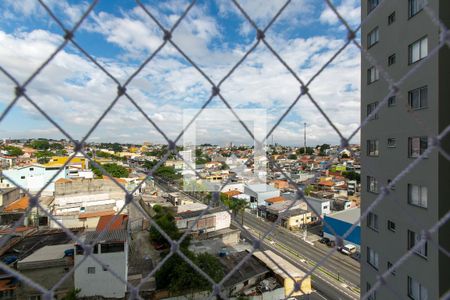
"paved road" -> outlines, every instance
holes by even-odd
[[[299,237],[282,228],[277,226],[269,237],[278,243],[285,246],[307,260],[316,263],[320,261],[328,253],[322,249],[315,247],[304,241]],[[336,252],[323,263],[322,266],[333,273],[341,279],[359,288],[360,280],[360,268],[358,262],[349,259],[342,254]],[[260,232],[266,232],[271,228],[272,223],[264,221],[254,215],[245,212],[244,224]]]
[[[359,294],[354,292],[346,287],[346,285],[334,279],[329,277],[321,272],[315,272],[311,277],[312,281],[312,285],[316,292],[310,295],[310,299],[352,300],[359,299]],[[311,268],[309,264],[293,256],[288,254],[284,251],[280,250],[277,244],[272,244],[264,242],[261,246],[263,250],[268,249],[279,255],[290,262],[294,265],[303,270],[306,271]],[[250,240],[250,238],[247,233],[242,232],[242,236]],[[253,235],[253,232],[250,233]]]

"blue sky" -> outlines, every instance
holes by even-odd
[[[28,95],[75,138],[82,138],[116,96],[116,84],[69,43],[27,88]],[[134,1],[101,0],[75,34],[76,42],[122,83],[162,44],[163,33]],[[217,84],[255,42],[255,31],[230,0],[209,0],[197,2],[173,34],[173,41]],[[211,86],[192,65],[181,56],[173,46],[167,44],[130,84],[127,90],[130,95],[170,138],[175,138],[183,128],[183,110],[201,107],[211,94]],[[293,0],[266,34],[266,40],[304,81],[308,81],[320,68],[345,42],[346,32],[322,0]],[[4,0],[0,5],[0,65],[23,83],[62,42],[62,30],[35,0]],[[262,43],[221,86],[222,95],[234,109],[267,109],[267,128],[271,127],[295,99],[299,91],[298,83]],[[341,131],[348,135],[359,123],[359,104],[360,62],[358,49],[350,45],[310,86],[311,93]],[[164,142],[162,138],[128,99],[122,97],[90,137],[88,141],[151,142]],[[302,142],[303,122],[308,123],[308,143],[315,145],[325,142],[337,143],[339,139],[308,99],[301,99],[274,133],[274,141],[295,146]],[[21,99],[0,125],[0,137],[63,137],[25,99]],[[216,124],[200,125],[199,141],[215,143],[250,143],[250,138],[231,116],[225,113],[222,121],[218,119]],[[164,27],[170,28],[189,4],[186,0],[168,1],[142,1]],[[86,1],[47,0],[44,1],[67,28],[71,28],[90,4]],[[268,1],[243,0],[238,1],[260,28],[264,27],[285,2],[280,0]],[[359,21],[359,0],[340,0],[334,2],[347,20],[355,27]],[[1,73],[0,78],[0,110],[4,109],[13,98],[15,85]],[[224,104],[216,97],[207,108],[216,109],[226,108]],[[353,142],[359,142],[358,135]]]

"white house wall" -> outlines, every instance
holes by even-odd
[[[102,265],[100,265],[90,257],[89,257],[76,268],[74,276],[75,288],[81,289],[79,296],[84,297],[101,296],[105,298],[124,298],[127,290],[127,285],[118,279],[108,271],[103,271]],[[107,253],[103,254],[91,254],[95,256],[105,264],[126,282],[127,282],[128,263],[128,247],[126,243],[124,252]],[[75,266],[83,259],[84,255],[75,255]],[[88,274],[88,267],[95,267],[95,274]]]

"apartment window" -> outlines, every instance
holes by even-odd
[[[110,243],[106,244],[102,244],[101,247],[101,252],[104,253],[125,252],[124,251],[124,243]]]
[[[390,269],[392,270],[390,271],[393,276],[397,275],[396,274],[396,273],[395,269],[391,269],[393,265],[392,263],[388,261],[387,263],[387,267],[388,271]]]
[[[373,292],[369,295],[368,295],[367,299],[370,300],[375,300],[376,298],[376,291]],[[366,292],[369,292],[371,288],[371,285],[368,283],[366,283]]]
[[[29,171],[34,171],[34,168],[31,167],[30,169],[29,167]]]
[[[379,0],[368,0],[368,14],[374,9],[378,6],[379,2]]]
[[[408,275],[407,279],[408,281],[407,285],[408,289],[408,295],[411,299],[418,300],[428,300],[428,292],[426,288],[424,286],[414,279]]]
[[[396,54],[393,54],[389,56],[388,59],[388,66],[390,66],[394,64],[395,64],[396,60]]]
[[[376,44],[378,42],[379,38],[379,31],[378,27],[377,27],[372,30],[372,31],[368,33],[367,40],[367,48],[369,48]]]
[[[427,148],[428,146],[428,139],[425,135],[421,137],[409,137],[408,140],[408,156],[411,158],[416,158],[423,154]]]
[[[396,146],[396,138],[388,138],[387,141],[387,147],[390,148],[395,148]]]
[[[378,80],[379,80],[379,72],[374,65],[373,67],[369,68],[367,72],[368,74],[367,73],[368,80],[368,84],[372,83]]]
[[[379,141],[377,140],[368,140],[367,143],[367,156],[375,157],[379,156]]]
[[[370,212],[367,217],[367,226],[372,229],[376,231],[378,231],[379,228],[378,223],[378,215],[371,212]]]
[[[424,37],[408,46],[409,56],[409,64],[412,64],[428,56],[428,41],[427,37]]]
[[[388,17],[388,25],[390,25],[395,22],[396,16],[396,15],[395,11],[391,13]]]
[[[387,182],[388,185],[390,185],[392,181],[391,179],[388,179]],[[395,190],[395,185],[392,185],[391,188],[391,190]]]
[[[19,178],[24,179],[25,179],[25,176],[22,176]]]
[[[378,266],[379,260],[378,253],[375,252],[372,248],[368,247],[367,248],[367,262],[373,267],[377,270],[378,270]]]
[[[367,116],[369,116],[374,110],[375,112],[376,107],[378,106],[378,102],[374,102],[367,105]],[[379,119],[378,118],[378,113],[374,113],[370,119],[371,120]]]
[[[88,274],[95,274],[95,267],[88,267],[88,271],[87,269]]]
[[[396,96],[392,96],[388,98],[388,107],[392,107],[396,105]]]
[[[414,246],[420,242],[421,242],[421,236],[415,232],[408,230],[408,250],[413,248]],[[426,258],[427,256],[427,242],[425,242],[425,243],[415,250],[414,252],[420,256]]]
[[[424,1],[422,0],[409,0],[408,3],[408,17],[410,18],[414,16],[422,10],[424,6]]]
[[[390,220],[387,221],[387,226],[388,230],[392,231],[393,232],[397,231],[396,230],[396,223]]]
[[[415,206],[418,206],[423,208],[427,208],[427,187],[418,185],[408,184],[408,203]]]
[[[378,183],[375,177],[367,176],[367,191],[370,192],[374,193],[378,193]]]
[[[409,91],[408,94],[408,99],[409,107],[412,109],[419,109],[426,108],[427,106],[427,99],[428,91],[427,86],[425,86]]]

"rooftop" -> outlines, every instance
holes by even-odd
[[[25,197],[20,198],[17,200],[16,200],[5,207],[4,210],[6,212],[23,211],[28,208],[29,202],[29,197],[27,196],[23,196]]]
[[[98,217],[115,215],[115,211],[113,210],[109,210],[105,211],[97,211],[81,213],[79,215],[79,219],[92,218]]]
[[[257,193],[262,192],[277,191],[279,190],[269,185],[265,184],[250,184],[246,187],[253,191]]]
[[[283,216],[283,219],[290,217],[295,216],[301,215],[309,213],[308,211],[300,208],[295,208],[297,209],[291,209],[285,212]]]
[[[299,207],[299,205],[304,201],[300,200],[295,200],[297,201],[289,200],[285,200],[287,201],[275,203],[268,207],[267,206],[267,211],[276,212],[274,213],[279,213],[289,208],[291,209],[295,209]],[[292,204],[292,208],[291,206]]]
[[[358,220],[361,215],[361,212],[359,207],[355,207],[357,208],[353,208],[341,211],[325,216],[327,218],[331,218],[339,220],[345,222],[350,223],[354,223]]]
[[[177,214],[177,217],[187,219],[187,218],[191,218],[199,216],[203,211],[204,210],[198,210],[196,211],[187,211],[180,213]],[[223,211],[225,211],[226,210],[222,207],[214,207],[216,208],[212,208],[207,211],[204,216]]]
[[[268,273],[269,269],[259,262],[256,258],[252,256],[248,259],[225,281],[224,286],[227,287],[231,287],[238,283],[243,282],[251,278]],[[227,274],[239,263],[247,256],[249,252],[244,251],[240,252],[234,253],[228,255],[224,257],[220,257],[220,261],[224,267],[225,274]]]
[[[265,202],[272,203],[272,204],[274,203],[278,203],[286,201],[286,199],[284,197],[280,196],[276,197],[274,197],[266,199]]]
[[[113,215],[101,216],[98,222],[96,229],[96,231],[102,231],[106,229],[107,225],[111,222],[112,222],[108,228],[108,230],[114,230],[125,229],[127,224],[128,216],[129,215],[122,214],[117,216]]]
[[[67,243],[69,244],[53,245],[45,246],[36,251],[19,262],[19,264],[35,262],[49,261],[52,260],[59,259],[63,258],[65,254],[64,251],[69,249],[73,249],[75,244],[71,243]]]
[[[276,254],[270,250],[263,251],[255,251],[252,255],[263,263],[276,274],[286,279],[291,277],[296,278],[302,278],[306,275],[303,271],[296,267],[286,260]],[[267,254],[267,256],[263,254]],[[271,259],[267,258],[270,257]]]
[[[99,242],[125,242],[127,239],[127,234],[126,230],[122,229],[118,229],[120,230],[115,230],[107,231],[103,232],[93,231],[86,232],[84,243],[89,243],[94,241],[101,235],[102,235]]]
[[[329,199],[323,198],[319,198],[307,196],[304,197],[308,200],[306,201],[322,202],[328,202],[331,200]]]

